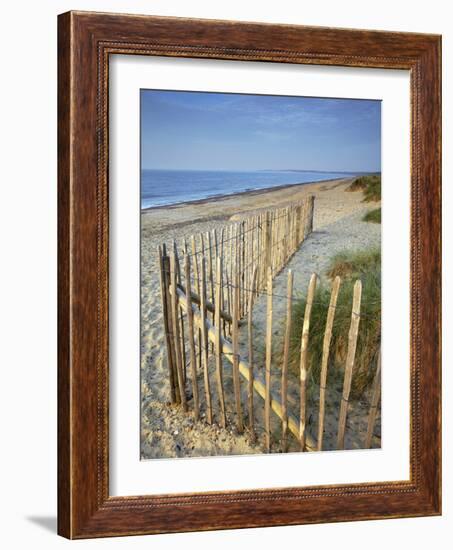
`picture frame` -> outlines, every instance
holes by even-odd
[[[434,35],[313,27],[82,12],[69,12],[58,16],[58,355],[58,533],[70,539],[128,535],[438,515],[441,511],[441,232],[441,37]],[[305,487],[110,497],[109,484],[109,69],[110,55],[164,56],[245,61],[409,70],[410,76],[411,116],[410,356],[410,480]]]

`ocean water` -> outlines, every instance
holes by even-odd
[[[152,207],[177,204],[182,202],[193,201],[217,196],[234,194],[250,190],[267,189],[281,185],[314,182],[357,175],[357,173],[306,171],[270,171],[266,170],[241,172],[237,171],[149,170],[144,169],[141,173],[141,209]]]

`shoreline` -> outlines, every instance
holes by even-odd
[[[345,177],[309,182],[302,182],[290,184],[283,184],[267,188],[249,189],[233,193],[221,193],[200,199],[196,199],[162,205],[149,206],[141,209],[141,214],[162,209],[173,209],[190,205],[203,205],[218,200],[222,200],[235,197],[253,196],[262,194],[264,195],[276,191],[298,187],[303,187],[322,184],[328,184],[336,182],[343,182],[346,180],[352,180],[356,177],[346,176]]]

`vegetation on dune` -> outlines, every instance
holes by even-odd
[[[371,272],[380,272],[381,260],[381,252],[379,248],[370,249],[355,251],[345,251],[338,254],[333,257],[329,268],[326,275],[331,279],[333,279],[339,275],[342,279],[351,278],[355,280]]]
[[[381,175],[370,175],[368,176],[361,176],[355,179],[349,186],[346,190],[352,192],[359,191],[363,191],[364,197],[362,202],[376,202],[381,200]]]
[[[367,222],[376,223],[381,223],[381,208],[377,208],[367,212],[363,218],[363,221]]]
[[[371,384],[376,367],[381,335],[381,251],[373,249],[356,252],[345,252],[334,257],[328,272],[329,279],[339,275],[342,281],[339,293],[331,340],[328,383],[341,389],[348,344],[348,337],[351,315],[353,288],[355,282],[359,277],[362,282],[361,318],[360,323],[351,393],[351,399],[358,399]],[[330,301],[331,290],[330,286],[318,286],[313,303],[310,324],[308,354],[308,365],[309,369],[308,388],[309,392],[319,386],[325,324]],[[290,368],[294,374],[299,375],[300,343],[306,300],[303,296],[294,302],[291,344],[291,359]]]

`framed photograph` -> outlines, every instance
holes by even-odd
[[[59,15],[58,145],[59,261],[59,404],[58,531],[67,538],[80,538],[436,515],[441,513],[440,231],[441,193],[441,38],[433,35],[80,12]]]

